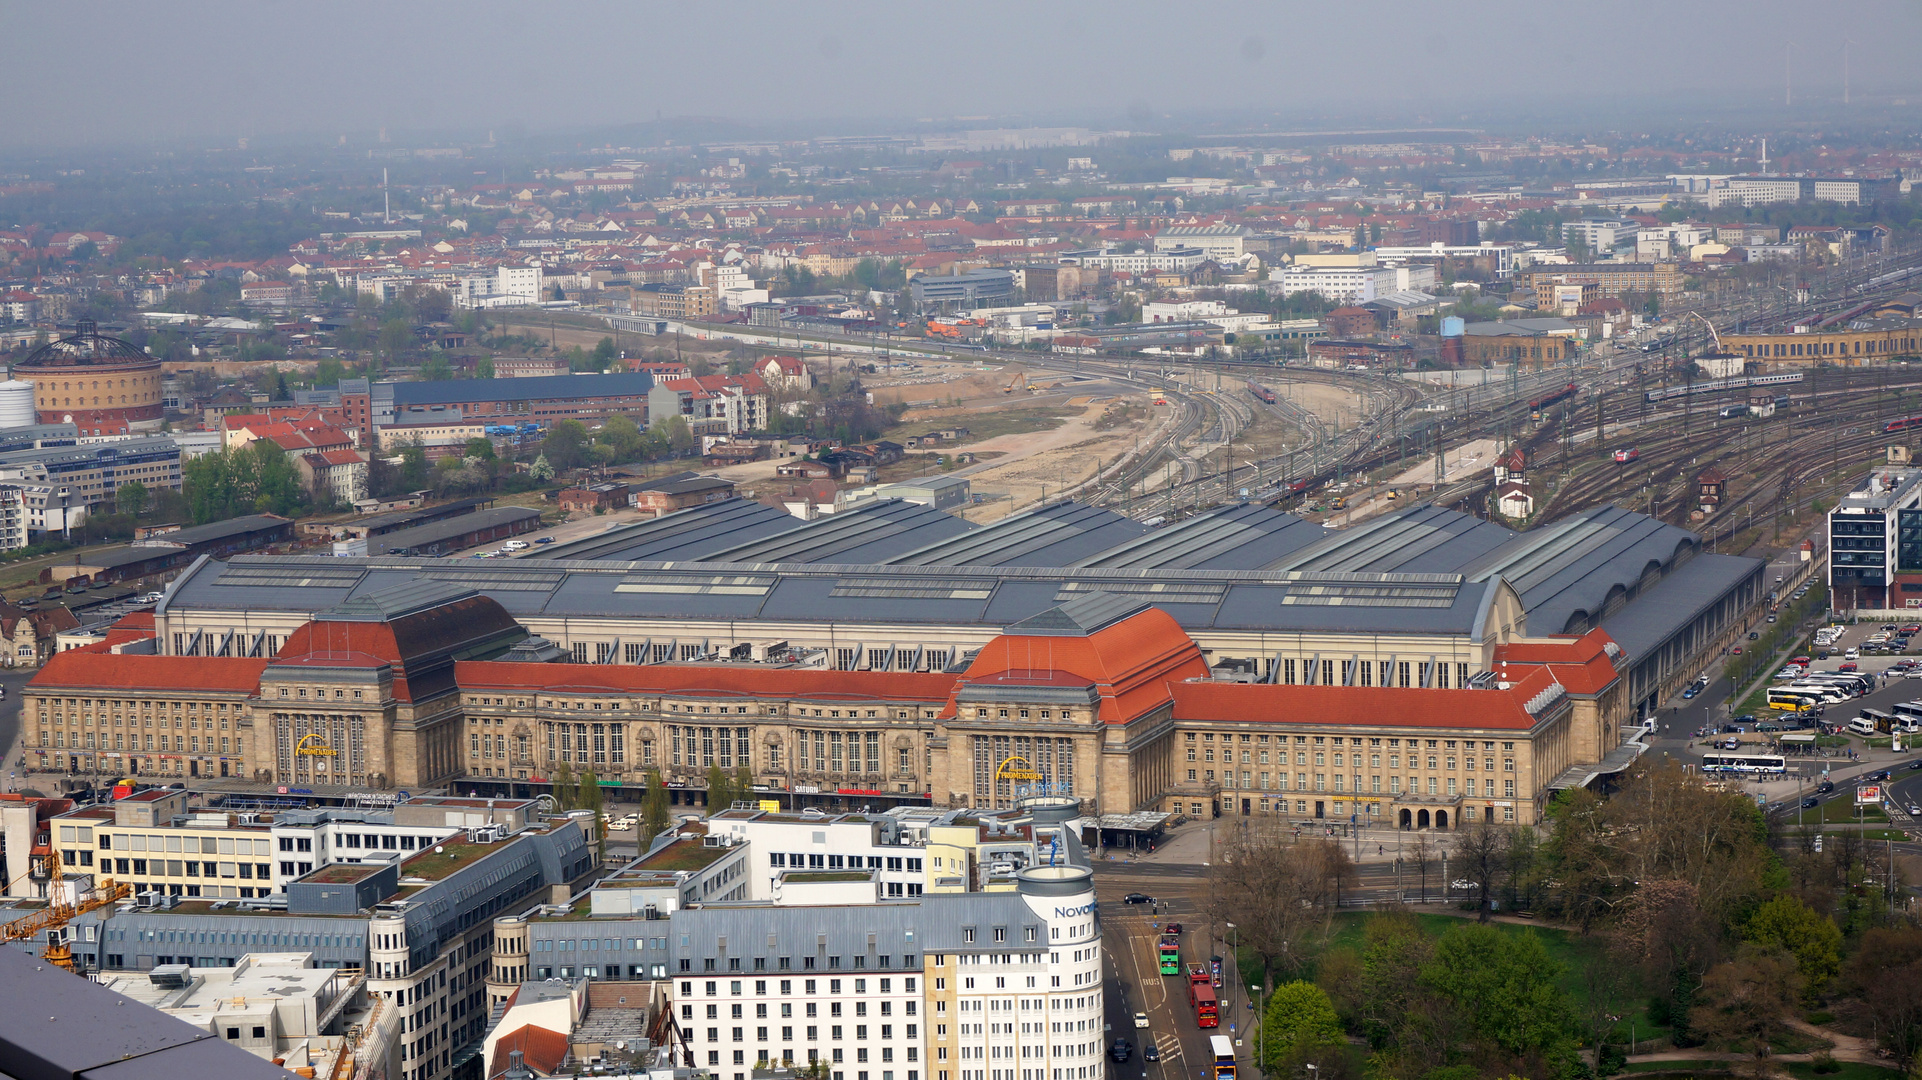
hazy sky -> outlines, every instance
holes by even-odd
[[[1032,116],[1096,126],[1170,126],[1159,114],[1328,117],[1371,111],[1405,122],[1473,126],[1493,101],[1590,103],[1605,118],[1611,102],[1632,101],[1638,114],[1666,95],[1680,111],[1747,98],[1760,108],[1781,108],[1785,43],[1791,39],[1797,115],[1816,118],[1842,92],[1843,33],[1853,36],[1852,85],[1858,98],[1922,97],[1922,7],[1912,0],[1625,0],[1575,7],[1507,0],[1478,3],[1045,2],[850,0],[834,3],[464,2],[288,2],[0,0],[0,40],[6,41],[0,146],[199,140],[230,145],[235,136],[364,134],[384,124],[398,134],[467,127],[542,132],[700,115],[747,122]]]

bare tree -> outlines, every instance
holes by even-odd
[[[1418,834],[1410,848],[1408,861],[1412,862],[1418,872],[1420,885],[1418,895],[1424,902],[1426,899],[1426,875],[1429,863],[1433,855],[1425,835]]]
[[[1489,919],[1491,893],[1496,879],[1503,867],[1510,844],[1503,830],[1485,820],[1460,833],[1456,849],[1461,871],[1476,887],[1479,921],[1485,922]]]
[[[1290,844],[1275,838],[1243,835],[1227,842],[1213,868],[1209,912],[1218,921],[1236,923],[1242,942],[1280,965],[1287,974],[1294,974],[1308,960],[1310,937],[1326,928],[1344,887],[1352,887],[1355,875],[1353,863],[1339,843],[1322,839],[1310,839]]]

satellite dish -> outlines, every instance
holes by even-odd
[[[626,1047],[624,1041],[617,1041],[615,1044],[615,1048],[619,1051],[625,1051]]]

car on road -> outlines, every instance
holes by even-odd
[[[1773,614],[1767,616],[1766,622],[1773,624],[1777,621],[1777,616]]]
[[[1122,898],[1122,904],[1127,905],[1152,904],[1155,902],[1154,898],[1148,895],[1136,892],[1127,894]]]
[[[1163,932],[1166,934],[1180,935],[1183,931],[1183,925],[1177,921],[1165,924]]]
[[[1820,798],[1811,795],[1802,799],[1800,805],[1804,809],[1817,807],[1820,803]]]
[[[1922,806],[1914,804],[1910,804],[1906,809],[1911,816],[1922,817]]]
[[[1692,684],[1682,692],[1683,699],[1691,699],[1696,696],[1701,691],[1698,686]]]
[[[517,539],[507,541],[501,545],[501,550],[506,551],[519,551],[528,549],[531,545],[526,541]]]
[[[1147,1062],[1157,1062],[1161,1059],[1161,1055],[1158,1046],[1152,1044],[1144,1047],[1142,1052],[1143,1060]]]
[[[1922,770],[1922,759],[1914,761],[1908,766],[1908,770]]]
[[[532,543],[539,544],[550,544],[556,542],[555,538],[552,536],[542,536],[535,539]]]
[[[1110,1049],[1109,1054],[1112,1060],[1118,1063],[1125,1062],[1131,1057],[1134,1049],[1133,1044],[1125,1039],[1116,1039]]]
[[[1742,714],[1733,718],[1733,723],[1742,724],[1755,723],[1756,717],[1752,714]]]
[[[1838,666],[1838,672],[1843,673],[1851,673],[1859,671],[1859,665],[1853,661],[1845,662]]]
[[[1736,645],[1731,649],[1731,653],[1735,655],[1739,655],[1743,653],[1744,650],[1742,645]]]
[[[1457,879],[1451,883],[1451,888],[1459,890],[1470,890],[1476,887],[1475,883],[1467,879]]]
[[[1860,653],[1858,648],[1851,647],[1844,652],[1844,660],[1856,660],[1860,658]]]
[[[1144,1012],[1138,1012],[1134,1014],[1133,1020],[1135,1028],[1140,1029],[1146,1029],[1150,1027],[1150,1022],[1148,1014]]]

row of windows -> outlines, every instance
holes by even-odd
[[[1462,794],[1471,797],[1515,798],[1516,784],[1513,779],[1503,780],[1503,793],[1498,797],[1494,778],[1479,783],[1476,778],[1467,778],[1459,792],[1456,777],[1440,778],[1429,776],[1426,780],[1426,793],[1432,795],[1445,794],[1451,796]],[[1289,774],[1241,771],[1238,784],[1235,772],[1223,771],[1220,781],[1222,787],[1256,790],[1290,790]],[[1352,788],[1348,786],[1349,778],[1342,774],[1334,774],[1330,788],[1328,774],[1312,773],[1312,788],[1309,773],[1296,773],[1292,789],[1303,791],[1363,792],[1363,776],[1354,775]],[[1403,777],[1392,775],[1387,778],[1387,788],[1384,793],[1382,776],[1368,776],[1368,793],[1398,795],[1403,793]],[[1421,794],[1423,777],[1407,777],[1407,794]],[[1201,782],[1216,783],[1215,770],[1204,770]],[[1197,770],[1189,769],[1186,777],[1190,783],[1197,782]]]
[[[770,852],[768,856],[770,866],[774,868],[813,869],[863,869],[863,856],[812,853],[814,854]],[[900,872],[905,868],[906,872],[921,873],[924,861],[917,857],[884,856],[867,856],[865,869]]]
[[[113,732],[110,746],[107,733],[101,731],[97,747],[95,733],[91,731],[84,733],[84,746],[81,732],[67,732],[58,728],[50,733],[44,729],[39,733],[38,746],[62,749],[88,749],[186,753],[212,753],[244,755],[244,740],[238,737],[220,737],[217,751],[213,735],[204,737],[198,736],[173,736],[170,749],[167,735],[160,735],[157,749],[154,734],[141,735],[137,733],[123,737],[121,732]]]

